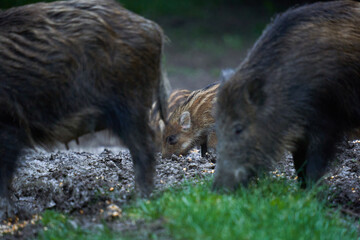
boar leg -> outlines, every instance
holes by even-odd
[[[27,212],[23,208],[22,213],[15,207],[10,199],[9,189],[16,166],[16,162],[20,155],[23,148],[26,147],[27,143],[26,139],[27,139],[25,131],[13,126],[6,124],[0,124],[0,219],[4,219],[7,217],[13,216],[15,213],[19,216],[26,216]]]
[[[155,170],[155,166],[154,147],[152,143],[152,131],[145,119],[149,119],[145,117],[141,119],[145,121],[138,125],[143,127],[137,127],[132,129],[132,134],[137,137],[132,138],[127,141],[127,145],[129,149],[132,156],[134,166],[135,174],[135,180],[136,186],[140,191],[143,196],[148,196],[153,189],[153,179]]]
[[[205,157],[206,153],[208,152],[207,141],[206,141],[202,144],[201,145],[201,157]]]
[[[153,178],[155,170],[155,156],[154,158],[155,149],[152,141],[154,133],[148,123],[148,111],[146,110],[141,111],[130,107],[134,104],[127,103],[128,105],[119,103],[119,104],[108,112],[106,118],[108,124],[108,128],[123,141],[124,144],[129,148],[133,162],[135,174],[135,183],[142,196],[148,196],[151,192],[153,188]]]
[[[295,151],[292,153],[293,157],[294,165],[298,178],[301,184],[301,188],[306,188],[305,176],[306,162],[306,158],[307,148],[308,144],[304,141],[302,141],[297,143],[297,147]]]
[[[155,169],[155,159],[153,154],[153,150],[147,149],[145,144],[144,147],[141,152],[134,144],[132,147],[130,145],[129,147],[133,160],[134,167],[135,173],[135,181],[136,187],[140,192],[143,197],[149,196],[153,189],[153,181]],[[135,148],[133,148],[133,146],[135,146]]]
[[[310,183],[314,183],[322,177],[329,161],[333,157],[335,150],[336,139],[337,134],[324,131],[323,133],[316,132],[318,133],[313,132],[308,141],[300,141],[297,143],[297,147],[293,154],[294,165],[299,179],[301,182],[301,187],[304,188]]]
[[[329,162],[335,154],[337,135],[325,131],[322,133],[318,134],[310,139],[309,146],[307,151],[306,182],[314,182],[318,180],[322,177]]]
[[[11,126],[5,125],[0,124],[0,196],[9,197],[8,188],[11,182],[13,174],[15,170],[16,162],[20,155],[21,151],[25,146],[24,142],[26,138],[26,135],[24,131],[15,127]]]

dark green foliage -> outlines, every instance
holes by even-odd
[[[1,0],[0,5],[0,9],[6,9],[12,7],[20,6],[22,5],[34,3],[39,2],[52,2],[53,0],[21,0]]]
[[[171,0],[172,1],[166,0],[118,0],[122,5],[135,12],[147,16],[152,16],[152,17],[168,15],[173,16],[173,15],[188,16],[197,16],[200,14],[207,14],[202,10],[214,7],[218,7],[222,5],[235,6],[253,6],[257,8],[263,8],[272,13],[284,10],[291,6],[315,1],[311,0],[278,1],[262,0],[193,0],[183,0],[179,1]],[[11,7],[23,5],[38,2],[50,2],[55,0],[2,0],[0,3],[0,9],[6,9]]]

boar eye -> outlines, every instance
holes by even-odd
[[[243,130],[243,126],[239,124],[236,124],[234,127],[234,131],[235,135],[237,135],[241,134]]]
[[[175,135],[171,135],[166,138],[166,142],[170,144],[171,145],[172,145],[176,144],[178,140],[177,141],[177,136]]]

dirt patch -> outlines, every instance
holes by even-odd
[[[329,174],[327,174],[326,181],[330,187],[329,189],[330,193],[328,197],[329,202],[337,206],[342,206],[342,211],[346,214],[352,215],[358,219],[360,218],[360,145],[359,141],[355,141],[353,144],[341,146],[340,150],[336,157],[336,160],[330,170]]]
[[[324,177],[324,181],[321,183],[324,187],[325,193],[320,197],[325,197],[330,206],[338,207],[340,206],[343,213],[359,219],[360,217],[360,141],[355,141],[353,142],[344,142],[338,146],[338,150],[334,160],[330,165]],[[276,170],[271,173],[280,176],[285,176],[290,179],[296,179],[296,176],[291,154],[287,153],[282,161],[276,166]]]
[[[60,151],[52,153],[40,152],[29,152],[21,163],[15,175],[11,189],[12,194],[11,199],[19,209],[26,209],[32,215],[41,212],[45,209],[54,209],[68,213],[83,209],[100,199],[115,195],[118,202],[125,201],[128,199],[134,187],[134,176],[132,160],[129,151],[124,149],[116,152],[106,149],[99,154],[84,152],[64,151]],[[161,159],[159,154],[157,158],[156,179],[155,178],[156,189],[160,190],[168,186],[188,178],[201,177],[206,173],[210,173],[214,171],[215,164],[210,161],[214,161],[215,157],[211,155],[207,158],[201,158],[197,150],[185,157],[178,157],[174,156],[170,159]]]
[[[30,151],[24,156],[14,177],[11,187],[11,199],[14,204],[21,221],[47,209],[53,209],[82,218],[82,226],[98,225],[104,217],[104,209],[114,202],[118,207],[129,202],[134,196],[134,176],[132,160],[129,151],[124,149],[111,150],[105,149],[100,153],[79,152],[71,151],[58,151],[53,153]],[[157,163],[155,183],[157,192],[169,186],[180,183],[186,179],[197,179],[214,172],[215,164],[215,155],[209,155],[202,159],[197,149],[185,157],[178,157],[174,156],[170,159],[161,159],[160,155],[157,155]],[[9,229],[4,226],[0,229]],[[25,233],[18,232],[21,236]],[[6,209],[0,209],[2,213]],[[15,216],[10,222],[14,222]],[[122,229],[118,225],[116,229]],[[29,231],[32,235],[34,232]]]
[[[98,153],[67,151],[59,151],[50,153],[30,151],[23,157],[13,181],[11,188],[13,202],[25,219],[29,220],[35,214],[40,213],[47,209],[53,209],[70,214],[76,219],[76,223],[83,227],[91,229],[102,226],[101,222],[105,219],[108,223],[109,227],[118,231],[125,231],[149,229],[162,232],[161,221],[150,226],[140,222],[126,222],[112,221],[112,215],[121,214],[121,210],[117,213],[116,207],[121,207],[134,199],[134,177],[131,158],[127,149],[105,149]],[[344,145],[339,148],[339,152],[336,157],[336,162],[330,169],[324,182],[329,186],[329,191],[326,196],[330,205],[341,206],[344,213],[355,217],[360,216],[360,173],[359,158],[360,144],[356,141],[351,147]],[[178,157],[174,156],[170,159],[163,159],[157,154],[157,163],[155,184],[156,188],[155,192],[160,191],[168,187],[182,182],[187,179],[200,179],[205,176],[213,174],[216,162],[216,154],[211,154],[202,158],[197,150],[193,150],[189,155]],[[270,173],[277,176],[285,176],[290,179],[296,178],[291,155],[287,153],[284,158]],[[14,235],[4,235],[5,239],[13,239],[34,237],[41,228],[40,224],[32,224],[30,220],[27,225],[20,225]],[[0,228],[3,232],[16,224],[9,224],[7,229],[5,225],[9,222],[4,222]],[[112,203],[116,206],[112,213],[108,208]],[[22,222],[20,218],[18,225]]]

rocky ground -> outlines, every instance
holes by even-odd
[[[30,151],[26,154],[20,164],[11,186],[12,200],[17,208],[21,210],[18,214],[24,219],[3,219],[0,229],[0,234],[11,232],[2,236],[6,239],[12,239],[34,237],[41,227],[36,221],[37,215],[47,209],[53,209],[70,214],[78,220],[76,224],[91,228],[100,225],[102,220],[109,220],[114,216],[121,215],[121,206],[134,199],[134,177],[131,158],[127,149],[112,148],[112,149],[98,149],[92,153],[83,151],[63,150],[54,152]],[[360,167],[359,163],[360,153],[360,142],[354,142],[353,144],[340,146],[336,162],[330,169],[325,179],[325,183],[330,191],[325,195],[330,205],[340,206],[343,212],[356,218],[360,217]],[[216,162],[216,154],[210,154],[202,159],[197,149],[192,151],[188,156],[173,157],[169,159],[162,159],[158,154],[156,173],[156,193],[172,185],[180,183],[187,179],[198,179],[214,173]],[[291,179],[295,178],[291,155],[287,154],[271,173],[275,176],[285,176]],[[139,223],[122,223],[109,224],[117,230],[126,230],[138,228]],[[159,225],[154,228],[159,229]]]
[[[31,224],[31,219],[36,220],[37,214],[42,212],[46,209],[53,209],[79,217],[84,226],[88,225],[92,227],[100,224],[102,219],[112,218],[113,211],[112,206],[118,207],[130,202],[134,197],[134,175],[130,153],[127,149],[113,148],[100,151],[92,149],[93,153],[82,151],[63,150],[49,153],[44,151],[31,151],[27,152],[20,163],[11,188],[11,199],[15,206],[21,219],[14,216],[10,219],[2,216],[2,225],[0,225],[0,234],[10,232],[16,235],[5,235],[6,238],[26,238],[36,233],[39,229],[38,224]],[[178,157],[174,156],[170,159],[162,159],[158,154],[155,182],[157,192],[169,186],[179,183],[186,179],[197,179],[214,172],[215,164],[215,155],[209,155],[202,159],[196,149],[186,157]],[[0,209],[0,213],[5,213],[5,209]],[[22,220],[29,220],[24,225]]]

